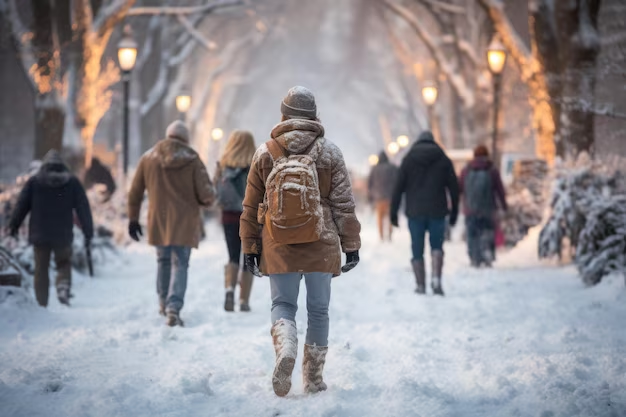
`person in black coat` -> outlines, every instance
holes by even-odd
[[[402,161],[391,204],[391,221],[394,226],[398,227],[398,212],[403,194],[405,194],[406,215],[408,219],[412,242],[412,264],[417,286],[416,293],[425,294],[424,240],[427,231],[429,235],[432,261],[432,289],[435,294],[444,295],[441,283],[443,263],[443,244],[445,236],[446,218],[449,214],[449,224],[454,227],[458,214],[459,193],[457,178],[451,161],[436,143],[431,131],[424,131]]]
[[[60,302],[69,306],[71,283],[71,263],[74,217],[75,211],[81,226],[85,239],[85,244],[89,245],[93,235],[93,224],[90,206],[83,187],[77,178],[71,174],[57,151],[51,150],[47,154],[38,173],[28,180],[21,192],[9,225],[11,236],[17,236],[20,227],[26,216],[30,213],[29,228],[29,242],[34,246],[35,264],[34,284],[37,301],[42,306],[47,306],[49,289],[49,266],[51,254],[54,253],[57,272],[56,283],[57,295]]]

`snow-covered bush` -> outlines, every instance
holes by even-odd
[[[619,169],[615,169],[619,164],[604,162],[592,162],[583,159],[575,164],[561,168],[554,183],[550,217],[542,229],[539,239],[539,257],[546,258],[563,256],[564,242],[568,240],[571,253],[585,283],[589,285],[597,284],[604,276],[613,271],[623,270],[626,235],[626,179]]]
[[[592,207],[592,211],[587,215],[585,225],[579,236],[576,257],[576,264],[584,282],[588,285],[594,285],[600,282],[603,277],[613,272],[621,272],[626,274],[626,195],[614,195],[596,202]]]

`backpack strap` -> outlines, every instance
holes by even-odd
[[[280,158],[286,156],[282,148],[275,140],[271,139],[265,143],[271,156],[274,162]]]

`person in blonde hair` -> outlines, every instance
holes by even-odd
[[[222,223],[229,255],[229,261],[225,266],[225,297],[224,310],[229,311],[234,311],[234,290],[238,281],[240,285],[239,299],[240,311],[250,311],[249,300],[253,278],[252,274],[244,267],[240,272],[241,240],[239,236],[240,224],[240,219],[243,209],[243,202],[249,169],[256,149],[253,136],[249,131],[241,130],[236,130],[231,133],[223,153],[217,165],[215,180],[217,187],[217,200],[222,212]]]

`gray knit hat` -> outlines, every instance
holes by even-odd
[[[166,133],[166,138],[174,138],[182,141],[188,144],[190,139],[189,131],[185,123],[179,120],[172,122],[167,128]]]
[[[304,118],[313,120],[317,118],[317,112],[315,98],[312,92],[306,88],[301,86],[295,86],[290,89],[287,95],[283,100],[281,104],[281,113],[285,116],[293,118]]]

